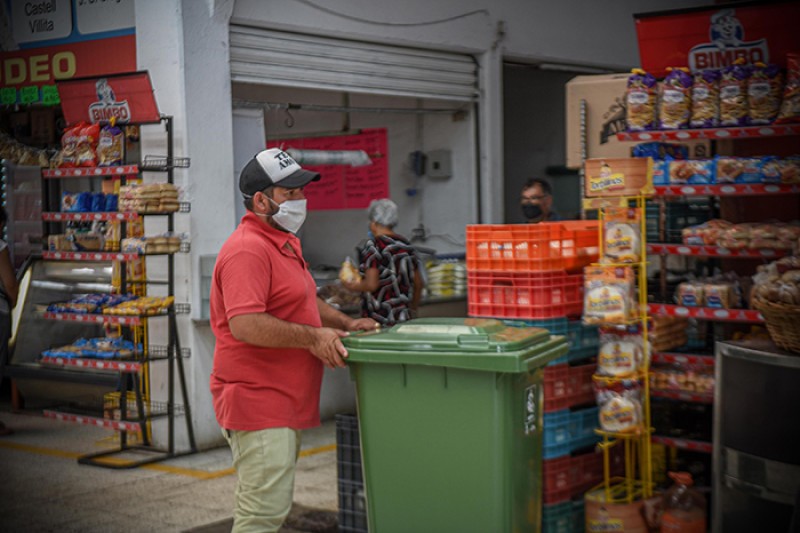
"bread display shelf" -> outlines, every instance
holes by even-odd
[[[42,177],[46,179],[73,178],[80,178],[100,176],[123,176],[127,175],[138,174],[139,170],[139,165],[126,165],[122,166],[96,167],[68,168],[62,168],[46,170],[42,170]]]
[[[687,354],[677,353],[662,353],[658,352],[651,355],[651,363],[656,364],[669,364],[692,365],[702,365],[712,367],[715,365],[715,360],[714,356],[707,356]]]
[[[708,453],[713,453],[713,445],[708,442],[677,438],[654,435],[651,439],[652,443],[662,444],[666,446],[687,450]]]
[[[702,320],[724,322],[737,322],[759,324],[765,322],[762,316],[757,310],[741,309],[724,309],[701,307],[694,307],[682,306],[671,304],[648,304],[648,314],[652,316],[669,316],[700,319]]]
[[[701,185],[679,184],[659,186],[655,186],[655,196],[668,197],[703,196],[756,196],[767,195],[800,194],[800,184],[763,184],[756,183],[752,184],[733,184]]]
[[[99,359],[45,356],[40,359],[40,363],[50,365],[65,367],[73,369],[107,370],[128,373],[137,373],[141,371],[143,365],[139,362],[133,361],[127,361]]]
[[[650,393],[652,397],[695,403],[702,403],[709,404],[713,403],[713,394],[706,394],[667,390],[651,389]]]
[[[652,243],[654,244],[647,244],[647,250],[648,254],[668,255],[677,255],[703,257],[746,258],[778,258],[789,254],[789,250],[771,249],[733,249],[717,246],[698,245],[668,244]]]
[[[721,128],[689,129],[654,131],[632,132],[623,132],[617,133],[617,140],[622,141],[674,141],[698,139],[703,140],[719,140],[800,135],[800,125],[766,125],[762,126],[752,126]]]
[[[62,421],[93,426],[120,431],[136,432],[141,430],[142,422],[136,421],[127,421],[113,420],[97,417],[67,413],[51,410],[44,410],[43,415],[46,417]]]
[[[140,215],[134,212],[76,212],[72,213],[68,212],[44,212],[42,215],[42,220],[50,222],[67,221],[133,221],[138,219]]]

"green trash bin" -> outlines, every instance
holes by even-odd
[[[348,364],[356,383],[360,433],[370,533],[449,533],[499,533],[540,531],[541,515],[542,395],[543,366],[568,352],[568,344],[564,336],[551,336],[541,328],[511,328],[494,319],[433,318],[409,321],[384,331],[359,334],[343,339],[349,353]]]

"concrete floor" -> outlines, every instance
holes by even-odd
[[[109,440],[113,432],[93,427],[76,425],[44,418],[37,412],[11,413],[8,404],[0,404],[0,421],[13,430],[13,435],[0,437],[0,532],[149,532],[189,532],[218,533],[230,530],[235,482],[230,450],[225,447],[130,470],[114,470],[77,464],[77,456],[115,446]],[[297,471],[293,517],[310,509],[326,511],[320,515],[330,521],[338,509],[336,480],[335,421],[330,421],[303,434],[303,445]],[[285,531],[298,531],[289,527]]]

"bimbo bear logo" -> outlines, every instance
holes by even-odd
[[[710,43],[704,43],[693,47],[689,52],[688,63],[692,71],[723,68],[734,64],[736,60],[740,58],[744,60],[746,64],[753,64],[757,62],[767,63],[769,59],[768,45],[766,39],[746,43],[744,26],[735,15],[735,9],[724,9],[711,16],[710,21],[709,35]]]
[[[95,84],[96,93],[98,101],[91,104],[88,109],[90,122],[97,123],[110,122],[112,118],[115,118],[117,123],[125,123],[129,122],[131,114],[127,100],[122,102],[117,102],[115,94],[107,79],[101,78]]]

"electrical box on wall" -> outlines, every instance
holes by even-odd
[[[452,155],[450,150],[436,150],[427,152],[427,175],[429,178],[444,179],[452,177]]]

